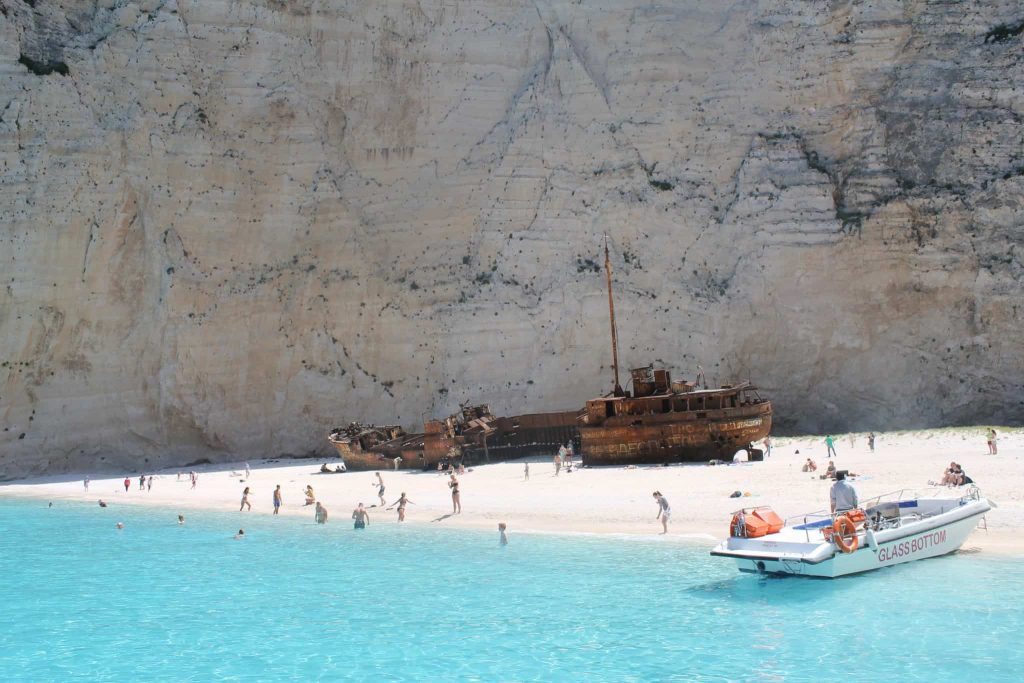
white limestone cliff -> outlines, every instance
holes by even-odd
[[[726,2],[447,0],[0,0],[0,477],[98,467],[144,469],[187,462],[326,452],[326,429],[353,420],[418,424],[470,402],[487,402],[500,414],[574,408],[611,386],[601,236],[611,239],[623,366],[658,362],[691,379],[699,362],[712,380],[752,379],[774,402],[779,430],[852,430],[1021,421],[1024,416],[1024,12],[1017,1],[757,0]]]

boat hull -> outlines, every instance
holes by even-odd
[[[833,578],[866,572],[883,567],[949,554],[960,548],[991,506],[983,499],[962,506],[942,519],[932,518],[897,529],[873,533],[874,542],[861,545],[854,553],[839,552],[832,543],[820,543],[812,550],[781,542],[774,542],[768,537],[753,539],[730,538],[712,551],[712,555],[732,557],[741,572]]]
[[[404,451],[386,452],[380,452],[369,450],[363,450],[348,443],[331,440],[330,442],[344,462],[347,471],[409,470],[420,470],[428,468],[432,465],[436,466],[436,462],[428,464],[422,449],[408,449]]]
[[[769,435],[772,423],[772,410],[769,403],[708,412],[702,415],[691,412],[655,414],[639,416],[629,415],[608,419],[596,426],[580,426],[582,459],[585,465],[601,465],[652,464],[707,461],[713,459],[731,460],[736,451],[745,448]]]

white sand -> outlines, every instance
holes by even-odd
[[[806,456],[814,457],[822,474],[828,461],[823,438],[774,439],[772,457],[763,463],[712,467],[701,465],[654,467],[581,469],[555,477],[550,458],[530,460],[530,481],[524,481],[522,461],[478,467],[460,477],[463,514],[453,516],[447,478],[434,473],[382,471],[389,505],[404,491],[415,504],[408,507],[405,524],[496,529],[499,520],[508,523],[510,534],[533,532],[621,534],[657,536],[661,529],[652,490],[661,490],[673,507],[668,540],[688,539],[708,544],[725,536],[732,511],[744,506],[769,505],[784,517],[827,508],[830,482],[800,471]],[[186,467],[180,482],[176,470],[158,472],[151,491],[138,491],[138,472],[129,475],[132,487],[126,494],[121,476],[93,479],[86,494],[81,478],[51,477],[9,483],[0,487],[0,495],[94,502],[102,498],[113,508],[111,517],[131,521],[130,505],[158,506],[188,516],[205,509],[237,512],[244,486],[251,486],[252,512],[239,512],[239,527],[249,515],[271,515],[273,486],[281,483],[284,499],[282,514],[313,516],[313,506],[305,507],[302,491],[308,483],[330,512],[330,525],[351,525],[350,514],[357,503],[379,504],[373,472],[319,475],[320,460],[253,461],[249,481],[241,481],[242,464],[199,467],[199,486],[191,490]],[[1024,466],[1024,430],[999,428],[999,455],[989,456],[982,428],[878,434],[875,454],[868,453],[865,435],[836,437],[836,466],[862,475],[853,481],[862,499],[906,488],[924,493],[930,481],[937,481],[950,461],[957,460],[980,487],[984,495],[1000,505],[987,515],[988,530],[975,530],[965,546],[1010,553],[1024,553]],[[371,526],[397,523],[396,512],[370,508]],[[739,500],[728,497],[735,489],[752,494]]]

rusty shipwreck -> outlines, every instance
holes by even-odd
[[[614,380],[614,388],[610,394],[587,401],[580,422],[581,448],[584,465],[650,464],[719,459],[731,459],[738,450],[747,449],[750,459],[760,459],[761,451],[752,445],[770,435],[772,421],[771,402],[761,397],[750,382],[724,385],[717,389],[702,388],[697,382],[673,381],[669,371],[648,366],[631,370],[632,394],[620,387],[616,328],[609,251],[605,243],[605,268],[607,280]],[[703,379],[703,372],[699,370],[697,380]]]
[[[619,382],[619,366],[610,259],[606,241],[605,250],[614,387],[610,393],[587,401],[583,409],[505,417],[494,416],[486,405],[466,406],[446,419],[426,421],[423,433],[407,433],[400,427],[353,424],[333,430],[328,439],[351,470],[402,469],[431,469],[451,463],[471,465],[541,455],[552,457],[562,445],[573,444],[585,466],[671,463],[731,459],[738,450],[746,449],[751,459],[759,459],[762,453],[753,445],[769,435],[772,423],[772,406],[749,381],[708,389],[700,371],[695,382],[673,381],[670,372],[652,365],[631,370],[632,391],[623,390]]]
[[[423,433],[406,433],[401,427],[394,425],[381,426],[352,423],[347,427],[331,430],[329,441],[344,461],[348,470],[357,471],[388,469],[432,469],[450,464],[473,465],[539,455],[553,455],[561,445],[573,442],[578,447],[578,411],[531,414],[508,417],[494,416],[486,405],[462,406],[460,412],[441,420],[426,421]]]

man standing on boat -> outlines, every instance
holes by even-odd
[[[844,512],[857,508],[859,503],[858,496],[853,486],[846,480],[847,470],[840,470],[836,472],[836,482],[831,486],[830,494],[831,510],[833,514]]]

